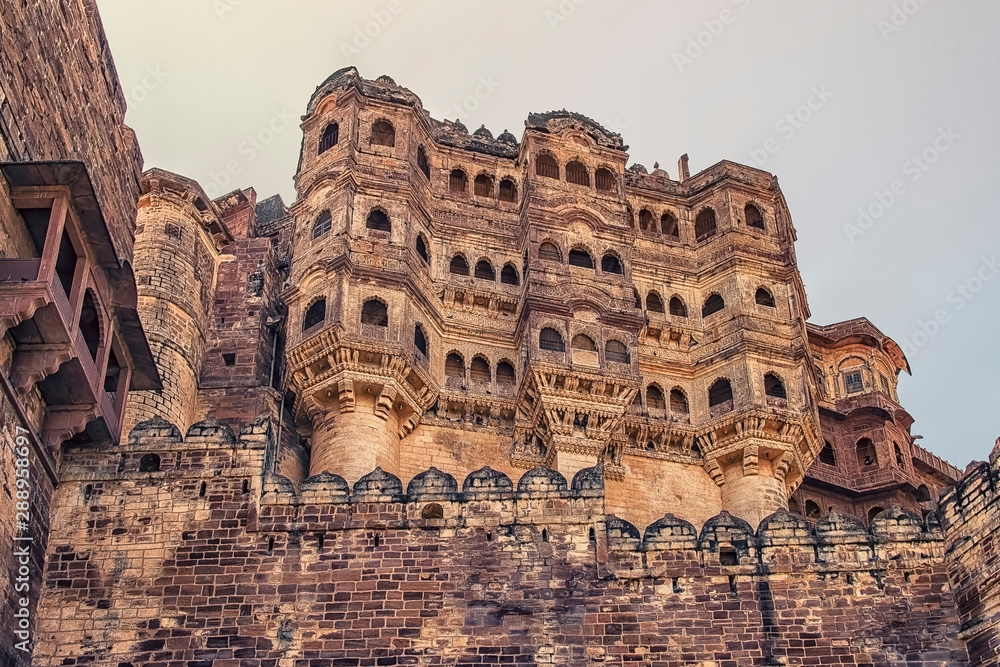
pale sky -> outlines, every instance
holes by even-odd
[[[984,460],[1000,433],[1000,390],[992,375],[1000,365],[1000,345],[996,344],[1000,305],[1000,208],[995,189],[1000,173],[1000,90],[1000,4],[992,0],[767,0],[658,1],[564,0],[495,2],[187,0],[99,0],[99,7],[129,104],[127,121],[137,132],[147,168],[159,167],[197,179],[212,196],[251,185],[261,199],[279,192],[290,204],[301,137],[297,124],[315,87],[341,66],[355,65],[366,79],[386,74],[418,95],[434,118],[459,118],[472,130],[484,124],[496,135],[506,128],[520,139],[527,113],[565,108],[585,114],[622,134],[632,159],[651,169],[656,161],[674,178],[678,156],[689,152],[692,174],[726,158],[777,173],[798,233],[797,254],[814,322],[821,325],[864,315],[903,347],[915,375],[902,377],[898,391],[922,445],[962,468],[971,460]]]

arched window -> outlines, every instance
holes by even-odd
[[[836,457],[835,452],[831,444],[827,440],[819,455],[819,461],[824,464],[832,466],[836,466]]]
[[[419,351],[425,358],[428,356],[428,345],[427,340],[421,326],[418,323],[414,328],[414,343],[415,349]]]
[[[469,276],[469,267],[467,262],[462,255],[455,255],[451,261],[449,267],[449,273],[458,275]]]
[[[876,448],[872,440],[868,438],[861,438],[856,445],[856,450],[858,466],[863,470],[878,467],[878,457]]]
[[[666,408],[665,398],[661,389],[655,385],[648,385],[646,392],[646,403],[648,408],[654,409],[665,410]]]
[[[420,146],[417,153],[417,163],[418,167],[428,180],[430,179],[430,169],[429,164],[424,147]]]
[[[87,288],[84,298],[79,319],[78,329],[85,342],[92,359],[96,362],[100,346],[101,339],[102,319],[92,290]]]
[[[685,415],[689,414],[689,406],[687,398],[683,391],[677,388],[673,388],[670,392],[669,398],[670,402],[670,411],[675,414]]]
[[[556,262],[562,263],[562,258],[561,253],[557,246],[550,242],[545,242],[540,245],[538,254],[540,260]]]
[[[508,263],[502,269],[500,278],[502,284],[507,284],[516,286],[519,285],[519,277],[516,269],[512,264]]]
[[[603,256],[601,264],[602,268],[602,272],[623,275],[623,268],[621,262],[618,257],[609,253]]]
[[[386,305],[376,299],[369,299],[363,305],[361,312],[361,324],[366,325],[373,325],[383,327],[388,327],[388,315]]]
[[[496,380],[498,385],[510,386],[516,384],[516,377],[514,368],[512,364],[506,361],[500,361],[497,366],[496,373]]]
[[[415,247],[418,254],[424,262],[429,264],[429,256],[427,248],[422,235],[418,235],[416,239]]]
[[[558,352],[565,352],[565,347],[563,339],[560,333],[556,330],[552,328],[546,327],[541,330],[539,336],[539,347],[543,350]]]
[[[385,212],[379,209],[372,209],[369,214],[366,221],[366,228],[377,231],[387,232],[391,232],[391,223]]]
[[[421,519],[443,519],[443,507],[437,503],[429,503],[421,509]]]
[[[781,399],[786,399],[787,397],[785,386],[780,378],[776,375],[768,372],[764,377],[764,381],[765,395],[771,397]]]
[[[516,202],[517,196],[517,187],[515,182],[509,178],[505,178],[500,181],[499,190],[499,200],[506,202]]]
[[[641,297],[637,289],[633,288],[634,304],[635,309],[641,309],[643,306]]]
[[[894,452],[896,464],[898,468],[904,468],[905,462],[902,452],[898,444],[894,442]]]
[[[586,186],[590,186],[589,173],[584,165],[578,161],[572,161],[566,164],[566,178],[567,182],[574,184]]]
[[[661,231],[664,236],[675,238],[679,238],[679,227],[677,219],[671,213],[667,212],[661,216]]]
[[[731,384],[728,379],[720,378],[709,388],[709,404],[710,408],[720,406],[725,406],[728,404],[729,409],[732,409],[733,395]]]
[[[927,502],[932,500],[929,490],[927,486],[922,483],[917,489],[915,493],[915,500],[918,502]]]
[[[608,362],[621,363],[626,364],[630,363],[628,349],[624,344],[617,340],[610,340],[606,342],[605,357]]]
[[[318,150],[318,154],[322,154],[337,144],[339,140],[339,125],[336,123],[330,123],[325,129],[320,140]]]
[[[670,300],[669,305],[669,315],[683,318],[687,318],[687,310],[685,305],[681,299],[677,296],[673,296]]]
[[[489,382],[491,379],[490,367],[488,361],[482,357],[478,356],[473,358],[470,368],[470,379],[474,381],[483,382]]]
[[[389,147],[394,147],[395,143],[395,131],[392,125],[387,120],[380,120],[372,125],[371,144]]]
[[[658,294],[654,292],[650,292],[647,296],[646,301],[646,308],[649,312],[664,313],[664,306],[662,300]]]
[[[454,169],[450,172],[449,181],[449,188],[451,192],[457,192],[462,193],[466,191],[467,187],[467,177],[464,171],[460,169]]]
[[[762,306],[774,308],[775,306],[775,302],[771,293],[765,288],[762,287],[757,289],[755,296],[755,303]]]
[[[582,268],[593,269],[594,267],[594,263],[591,256],[587,251],[580,249],[570,249],[568,260],[570,265]]]
[[[806,500],[806,518],[816,519],[820,518],[821,514],[821,508],[815,501],[811,500]]]
[[[474,181],[474,194],[479,197],[493,197],[493,178],[484,174],[479,174]]]
[[[716,218],[714,210],[710,208],[706,208],[698,214],[695,224],[696,239],[700,242],[714,235],[717,229]]]
[[[552,156],[543,154],[538,156],[536,159],[536,174],[539,176],[548,178],[559,179],[559,167],[557,162]]]
[[[762,215],[759,209],[752,204],[748,203],[745,207],[744,212],[745,221],[748,227],[764,230],[765,227]]]
[[[642,209],[639,214],[639,225],[641,231],[655,231],[653,214],[648,209]]]
[[[495,271],[487,260],[483,259],[476,264],[474,272],[474,277],[477,279],[481,279],[491,281],[495,281]]]
[[[319,217],[314,224],[312,231],[312,237],[314,240],[322,236],[330,231],[332,224],[332,218],[330,212],[324,211]]]
[[[702,316],[705,317],[721,311],[725,308],[725,303],[722,297],[718,294],[712,294],[704,303],[702,311]]]
[[[142,456],[140,460],[139,472],[158,472],[160,469],[160,456],[154,453],[149,453]]]
[[[319,299],[312,304],[307,310],[302,323],[302,330],[305,331],[324,322],[326,314],[326,306],[325,299]]]
[[[609,170],[605,168],[598,168],[595,173],[595,185],[598,190],[604,192],[612,192],[617,190],[616,185],[616,180],[614,174]]]
[[[464,380],[465,372],[464,360],[458,353],[452,352],[447,355],[445,366],[445,374],[446,378],[455,378]]]
[[[869,509],[868,516],[868,522],[872,523],[879,514],[885,510],[879,506],[875,506]]]
[[[573,337],[571,344],[572,349],[583,350],[585,351],[596,352],[596,346],[593,340],[588,336],[584,334],[578,334]]]

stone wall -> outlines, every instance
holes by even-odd
[[[121,449],[67,451],[46,572],[36,665],[168,665],[241,667],[262,665],[525,664],[891,665],[960,665],[968,662],[945,547],[952,538],[934,519],[925,522],[901,509],[884,512],[869,528],[838,512],[812,523],[779,510],[754,532],[746,522],[722,512],[700,527],[669,514],[641,530],[607,512],[603,478],[598,468],[581,471],[571,482],[548,468],[529,471],[516,480],[486,467],[471,473],[462,481],[431,468],[406,482],[378,469],[350,487],[339,475],[316,475],[297,487],[285,478],[261,471],[272,430],[267,418],[245,425],[238,437],[218,421],[194,424],[185,436],[165,421],[144,422]],[[139,472],[142,456],[159,455],[159,471]]]

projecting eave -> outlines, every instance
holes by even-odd
[[[807,330],[810,344],[831,349],[854,344],[866,345],[880,350],[887,355],[899,371],[904,371],[912,375],[909,363],[899,345],[883,333],[865,317],[861,317],[850,320],[823,326],[807,323]]]

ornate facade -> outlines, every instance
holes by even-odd
[[[4,663],[72,665],[203,667],[404,664],[994,665],[1000,664],[1000,602],[994,541],[1000,522],[1000,449],[963,473],[916,444],[895,387],[908,362],[898,346],[864,318],[827,326],[813,325],[794,253],[795,228],[774,176],[727,160],[693,175],[683,155],[674,174],[629,163],[622,137],[568,110],[528,116],[521,138],[431,118],[414,94],[385,76],[369,81],[347,67],[321,83],[307,103],[293,204],[243,188],[213,200],[192,178],[143,167],[95,5],[85,0],[54,14],[31,0],[0,9],[0,228],[0,356],[6,504],[0,531],[25,549],[0,556],[8,573],[0,649]],[[51,55],[37,44],[42,32],[60,49]]]

